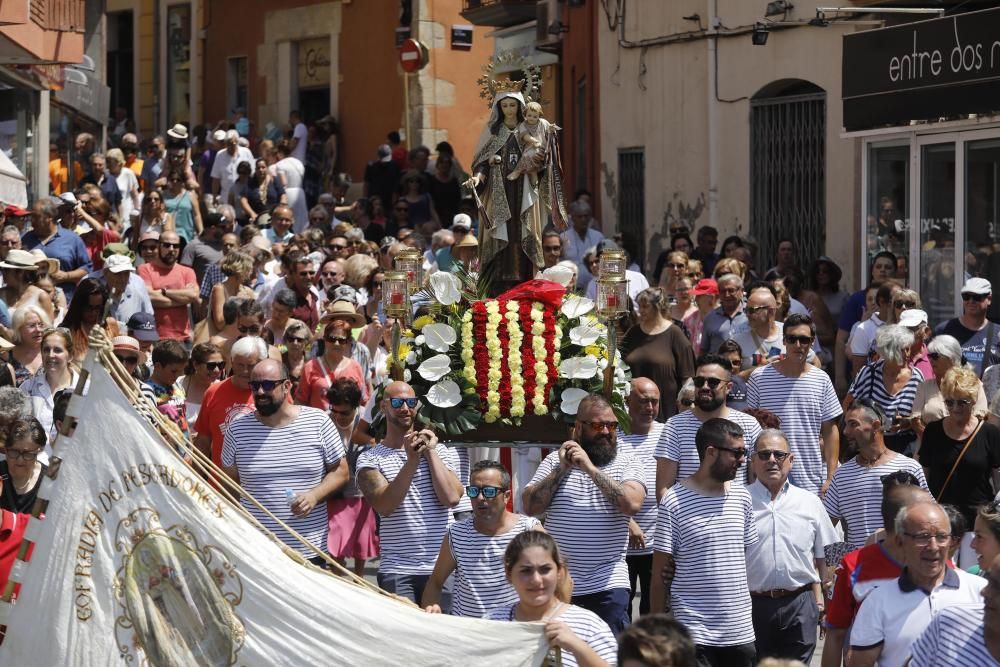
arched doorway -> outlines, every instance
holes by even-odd
[[[759,256],[755,259],[761,276],[774,262],[778,243],[783,237],[795,240],[799,263],[804,270],[812,260],[824,253],[826,224],[825,219],[825,179],[826,91],[809,82],[793,78],[773,82],[762,88],[751,100],[750,135],[750,231],[759,244]]]

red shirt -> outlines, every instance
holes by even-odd
[[[7,510],[0,510],[0,591],[4,590],[21,544],[26,527],[31,517],[27,514],[16,514]]]
[[[138,269],[138,275],[142,278],[150,292],[158,292],[162,289],[180,289],[199,286],[194,271],[189,267],[176,263],[168,269],[150,262],[141,265]],[[187,305],[171,307],[154,307],[154,315],[159,336],[166,339],[188,340],[192,337]]]
[[[845,630],[849,628],[862,602],[874,589],[887,582],[894,582],[902,572],[902,565],[891,558],[882,545],[877,543],[852,551],[845,555],[836,571],[833,595],[826,609],[826,627]]]
[[[221,468],[221,454],[225,432],[232,421],[255,410],[252,394],[250,388],[241,389],[235,386],[230,378],[209,387],[205,392],[194,429],[199,435],[210,435],[211,439],[212,461]]]
[[[83,239],[87,252],[91,259],[94,270],[98,270],[103,269],[104,263],[101,253],[108,244],[121,241],[120,235],[109,227],[105,227],[101,234],[88,233]]]
[[[332,372],[323,360],[316,358],[305,363],[295,397],[296,402],[328,412],[330,405],[325,396],[333,381],[343,378],[353,379],[357,382],[362,393],[362,406],[367,402],[367,388],[361,366],[353,359],[348,358],[346,367],[337,372]]]

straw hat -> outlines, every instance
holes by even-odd
[[[477,238],[471,234],[467,234],[462,240],[457,243],[452,247],[456,248],[471,247],[478,248],[479,244]]]
[[[22,270],[35,270],[37,267],[34,255],[28,251],[20,249],[10,249],[5,260],[0,261],[0,267],[9,269]]]
[[[349,323],[352,328],[358,328],[364,326],[366,322],[365,318],[358,312],[353,304],[344,300],[338,300],[332,302],[327,308],[323,318],[326,323],[335,320],[343,320]]]
[[[47,265],[48,273],[54,273],[60,269],[60,261],[54,258],[50,258],[39,248],[35,248],[30,251],[30,253],[34,259],[34,265],[37,267],[43,264]]]

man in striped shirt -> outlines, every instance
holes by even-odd
[[[909,667],[939,667],[943,665],[961,665],[967,667],[994,667],[1000,663],[1000,556],[991,565],[985,577],[987,582],[982,592],[984,604],[957,605],[943,610],[939,613],[912,646]]]
[[[629,519],[640,511],[646,492],[646,473],[641,462],[630,455],[618,452],[616,433],[618,424],[611,406],[602,395],[593,394],[580,401],[574,433],[575,437],[545,458],[522,494],[525,511],[533,516],[545,513],[545,529],[555,538],[564,554],[574,582],[573,604],[589,610],[601,617],[617,635],[628,623],[627,610],[630,588],[625,557],[629,536]]]
[[[659,411],[660,391],[656,384],[647,378],[633,378],[627,402],[630,421],[630,434],[619,429],[617,436],[619,451],[630,454],[640,460],[646,472],[646,487],[651,490],[655,487],[656,463],[653,454],[659,440],[664,424],[656,420]],[[640,616],[649,613],[649,595],[652,560],[652,546],[657,510],[656,495],[650,491],[646,495],[639,513],[629,519],[629,541],[626,559],[629,573],[630,591],[628,614],[632,616],[632,604],[638,584],[642,592],[639,607]]]
[[[272,514],[308,541],[313,547],[324,551],[327,543],[328,519],[326,499],[347,483],[348,469],[343,444],[329,416],[321,410],[293,404],[288,400],[291,384],[283,364],[269,358],[257,364],[251,373],[250,386],[256,411],[234,421],[226,431],[222,452],[223,470]],[[276,534],[282,541],[318,566],[322,566],[324,559],[307,545],[303,544],[272,518],[244,499],[242,504],[263,526]]]
[[[452,573],[456,572],[451,603],[451,614],[459,616],[482,618],[493,608],[518,602],[518,596],[506,578],[503,563],[506,548],[515,537],[526,530],[541,530],[541,524],[537,519],[507,511],[507,505],[511,497],[511,476],[500,462],[484,460],[475,464],[470,473],[466,494],[472,501],[472,517],[449,525],[438,554],[434,569],[424,590],[421,603],[427,612],[441,613],[441,593],[447,579]]]
[[[838,466],[839,436],[837,421],[843,411],[827,374],[807,361],[816,333],[815,324],[810,316],[793,314],[787,317],[783,329],[783,339],[786,352],[784,358],[756,369],[750,377],[747,390],[747,408],[768,409],[777,415],[798,464],[791,472],[790,479],[793,484],[808,491],[824,495]]]
[[[883,527],[881,514],[882,480],[885,476],[900,471],[908,472],[918,480],[920,486],[926,489],[927,485],[922,467],[914,460],[891,450],[886,446],[883,434],[884,414],[878,405],[858,399],[846,412],[844,436],[856,445],[858,454],[838,469],[822,502],[833,521],[843,520],[846,525],[846,540],[849,551],[862,547],[869,536]]]
[[[357,464],[357,483],[365,497],[381,518],[380,531],[381,558],[377,578],[380,587],[419,603],[435,563],[435,558],[450,520],[451,509],[459,503],[463,488],[457,475],[459,464],[456,452],[439,443],[436,435],[428,429],[417,431],[414,426],[419,403],[411,386],[403,381],[389,383],[384,392],[381,408],[386,418],[386,435],[379,445],[361,454]]]
[[[689,410],[679,413],[667,420],[654,454],[656,461],[656,496],[660,500],[669,487],[695,473],[700,468],[700,458],[694,443],[696,433],[704,423],[713,418],[724,418],[739,425],[744,432],[744,444],[749,455],[753,450],[753,444],[761,431],[759,423],[751,416],[727,406],[727,396],[732,387],[731,366],[724,357],[708,353],[697,360],[694,381],[695,387],[695,403]],[[735,483],[743,484],[748,477],[745,463],[737,472]]]
[[[661,576],[654,576],[651,587],[651,608],[653,612],[672,611],[677,620],[687,627],[696,645],[698,664],[716,667],[749,667],[756,662],[755,637],[747,575],[746,550],[759,541],[751,497],[745,487],[732,482],[745,459],[747,450],[741,427],[727,419],[713,418],[704,423],[696,434],[696,446],[702,463],[696,473],[667,490],[659,506],[654,542],[653,572],[660,573],[666,567],[673,570],[673,577],[666,583]]]

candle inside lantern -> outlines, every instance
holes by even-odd
[[[407,280],[410,284],[414,281],[415,275],[415,271],[411,270],[410,270],[408,271],[407,272]]]
[[[390,295],[390,303],[393,305],[403,305],[403,294],[397,291],[393,291]]]
[[[617,309],[618,305],[618,301],[617,294],[613,292],[609,292],[606,296],[606,304],[608,309]]]

